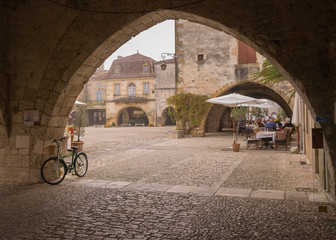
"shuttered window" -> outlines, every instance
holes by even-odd
[[[238,64],[245,64],[252,63],[256,63],[256,52],[255,50],[244,43],[240,41],[238,41],[238,53],[239,51],[238,60]]]

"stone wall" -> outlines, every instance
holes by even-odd
[[[240,80],[247,80],[249,73],[258,71],[264,58],[257,52],[257,62],[254,64],[242,64],[238,65],[238,40],[224,32],[215,30],[203,25],[198,24],[183,20],[178,20],[176,26],[176,49],[178,68],[178,91],[190,92],[195,94],[199,94],[211,96],[222,86],[235,83]],[[203,60],[198,59],[199,54],[203,56]]]
[[[162,126],[162,115],[164,111],[168,106],[167,99],[172,96],[176,93],[176,83],[175,60],[168,60],[167,62],[166,60],[167,67],[165,70],[161,70],[160,66],[161,62],[158,63],[154,65],[155,67],[155,71],[156,75],[155,84],[156,110],[157,118],[156,122],[157,126]]]

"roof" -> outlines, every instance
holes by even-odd
[[[90,80],[99,80],[104,79],[108,72],[107,70],[102,70],[104,71],[98,70],[90,77]]]
[[[118,59],[114,60],[105,78],[106,79],[127,78],[150,76],[154,77],[155,75],[153,66],[156,61],[149,57],[137,53],[126,57],[122,57],[118,56]],[[148,65],[148,72],[144,72],[143,67],[144,65]],[[119,69],[119,73],[114,70],[117,68]]]

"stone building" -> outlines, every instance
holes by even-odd
[[[176,64],[175,59],[169,59],[171,60],[160,61],[155,64],[155,71],[156,75],[155,80],[155,87],[156,109],[157,114],[156,119],[156,126],[174,125],[174,123],[169,116],[168,106],[167,99],[172,96],[177,92],[176,77]],[[161,64],[164,62],[166,65],[166,69],[164,70],[161,69]]]
[[[91,77],[89,81],[85,86],[82,92],[82,97],[88,105],[88,126],[99,125],[105,125],[106,123],[106,82],[105,78],[108,72],[107,70],[104,70],[104,63]]]
[[[249,74],[259,71],[265,58],[251,47],[222,31],[215,30],[203,25],[184,20],[176,20],[176,45],[177,67],[177,80],[178,92],[188,92],[215,97],[233,92],[235,92],[258,98],[266,98],[278,103],[286,112],[290,116],[292,111],[286,101],[289,98],[286,95],[290,86],[273,86],[273,89],[250,81]],[[230,108],[219,105],[213,105],[201,127],[203,131],[198,132],[216,132],[231,126],[230,113]]]
[[[93,106],[89,106],[90,120],[90,125],[101,124],[105,123],[109,125],[113,123],[118,126],[125,125],[130,121],[134,124],[134,119],[130,120],[132,112],[144,117],[140,122],[153,123],[154,126],[162,126],[172,123],[168,115],[168,107],[166,99],[178,92],[188,92],[206,95],[213,97],[225,94],[225,90],[235,87],[235,91],[249,93],[257,88],[257,93],[254,97],[264,97],[276,102],[290,115],[291,111],[286,101],[288,96],[284,96],[288,90],[288,86],[281,86],[273,91],[257,84],[248,83],[249,74],[259,70],[265,58],[247,45],[224,32],[215,30],[203,25],[190,22],[186,20],[176,20],[175,24],[176,52],[175,59],[165,61],[168,67],[163,71],[160,67],[161,62],[157,62],[140,54],[119,58],[113,62],[108,74],[100,69],[91,77],[88,85],[88,95]],[[230,116],[230,108],[214,105],[205,119],[201,130],[209,132],[215,132],[231,125]],[[136,79],[137,83],[136,97],[130,97],[130,89],[127,84]],[[141,58],[147,58],[147,65],[151,67],[151,72],[146,75],[142,66],[145,64]],[[150,86],[149,94],[143,94],[146,80]],[[101,119],[104,114],[105,108],[107,120],[97,123],[95,119]],[[99,104],[99,97],[104,105]],[[100,86],[103,90],[97,90]]]
[[[166,99],[170,96],[175,94],[175,64],[174,60],[166,60],[167,69],[164,72],[160,67],[161,62],[157,62],[149,57],[137,53],[133,55],[124,57],[118,56],[118,59],[114,60],[109,70],[105,71],[99,68],[91,78],[84,89],[84,91],[87,97],[89,118],[89,125],[128,126],[132,125],[141,126],[145,126],[149,124],[156,126],[171,124],[167,115],[167,106]]]

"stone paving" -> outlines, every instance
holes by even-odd
[[[10,188],[2,186],[0,192],[0,239],[333,239],[336,233],[336,206],[334,200],[320,188],[308,162],[302,155],[292,155],[282,150],[246,150],[242,140],[243,149],[238,153],[230,151],[231,135],[215,134],[202,138],[169,139],[165,133],[170,129],[163,127],[161,135],[155,127],[152,134],[148,128],[146,136],[142,138],[135,134],[147,128],[132,129],[133,137],[117,139],[127,129],[115,131],[108,129],[112,134],[100,137],[98,133],[95,139],[94,129],[88,129],[91,139],[87,142],[87,152],[89,156],[89,173],[83,178],[78,178],[69,174],[61,184],[52,186],[43,183],[30,186]]]

